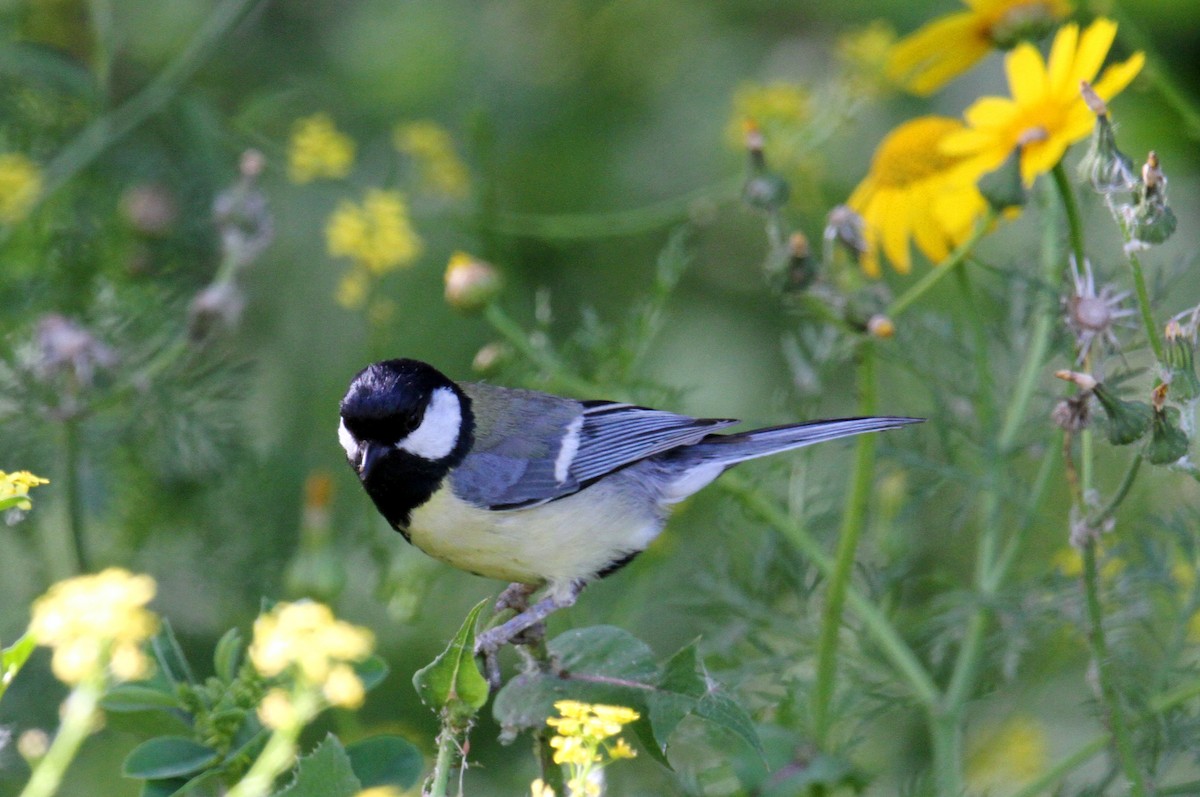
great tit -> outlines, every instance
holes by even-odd
[[[584,584],[615,571],[645,549],[662,532],[670,506],[690,496],[739,462],[846,436],[897,428],[923,419],[901,417],[871,417],[813,421],[728,434],[715,433],[739,421],[726,419],[700,419],[625,403],[601,400],[581,401],[540,392],[452,380],[424,362],[394,358],[369,365],[354,377],[340,405],[339,441],[370,498],[392,527],[424,552],[451,565],[482,576],[514,582],[507,594],[519,615],[479,636],[476,651],[487,657],[557,609],[573,604]],[[526,601],[534,590],[545,586],[543,598],[531,607]]]

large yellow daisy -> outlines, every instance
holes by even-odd
[[[1029,187],[1037,176],[1054,168],[1070,145],[1088,136],[1096,120],[1080,94],[1080,81],[1092,82],[1094,91],[1107,102],[1126,87],[1141,70],[1145,57],[1140,51],[1122,63],[1109,66],[1098,80],[1094,80],[1114,40],[1117,24],[1101,17],[1080,34],[1077,24],[1064,25],[1055,36],[1047,64],[1035,48],[1026,43],[1017,46],[1004,60],[1012,98],[984,96],[965,110],[967,130],[947,136],[942,145],[948,155],[967,158],[984,174],[1000,166],[1014,150],[1020,148],[1020,170],[1023,183]]]
[[[995,48],[1008,49],[1020,39],[1042,35],[1071,12],[1070,0],[963,0],[967,9],[934,20],[898,42],[893,48],[889,57],[888,72],[892,79],[914,93],[928,95],[971,67]]]
[[[961,157],[946,154],[939,145],[946,136],[962,132],[965,127],[956,119],[926,115],[903,123],[888,134],[877,148],[868,174],[852,193],[847,204],[862,216],[867,249],[862,261],[863,270],[870,276],[880,276],[879,255],[880,249],[898,272],[906,273],[911,269],[910,239],[934,264],[943,261],[954,248],[970,235],[977,219],[986,212],[987,204],[974,183],[979,174],[970,169]]]

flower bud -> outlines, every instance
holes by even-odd
[[[809,287],[816,278],[817,274],[816,262],[812,256],[811,248],[807,237],[801,232],[797,231],[792,233],[788,240],[786,275],[786,289],[800,291]]]
[[[1137,197],[1134,205],[1123,210],[1131,239],[1144,244],[1159,244],[1165,242],[1175,231],[1177,224],[1175,215],[1167,203],[1166,192],[1167,180],[1159,164],[1157,154],[1151,150],[1142,169],[1142,181],[1136,193]]]
[[[501,288],[501,281],[499,273],[494,266],[460,250],[451,256],[444,276],[445,286],[445,299],[451,307],[464,312],[472,312],[480,310],[490,303],[498,294]]]
[[[1177,400],[1184,402],[1200,397],[1200,381],[1197,377],[1194,367],[1194,357],[1195,341],[1190,339],[1178,322],[1173,319],[1167,325],[1165,331],[1165,380],[1170,386],[1170,390]]]
[[[752,207],[768,211],[777,210],[787,203],[790,193],[790,187],[786,180],[774,173],[766,172],[752,176],[748,179],[743,188],[743,200]]]
[[[1144,451],[1147,459],[1151,464],[1162,465],[1171,464],[1187,454],[1189,443],[1187,436],[1180,427],[1181,412],[1175,407],[1155,408],[1153,413],[1152,436]]]
[[[894,322],[889,318],[882,314],[876,314],[871,316],[867,323],[867,332],[873,337],[879,339],[889,339],[894,336],[896,329]]]
[[[1148,403],[1137,401],[1126,401],[1118,398],[1102,383],[1097,383],[1094,394],[1104,409],[1108,419],[1108,439],[1112,445],[1128,445],[1143,437],[1150,428],[1154,412]]]
[[[472,362],[472,369],[477,372],[486,375],[493,373],[502,365],[511,358],[513,353],[511,347],[504,342],[494,341],[483,346],[476,354]]]
[[[1098,115],[1088,150],[1078,164],[1078,174],[1081,179],[1087,181],[1098,193],[1109,194],[1133,189],[1137,183],[1137,178],[1132,160],[1117,148],[1112,125],[1107,115]]]
[[[861,215],[845,204],[835,206],[828,215],[824,232],[824,238],[827,243],[837,242],[845,246],[857,257],[863,256],[869,249],[866,239],[864,221]]]

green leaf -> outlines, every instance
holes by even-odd
[[[162,618],[160,631],[151,641],[151,646],[160,670],[164,674],[175,684],[184,683],[196,684],[194,677],[168,619]]]
[[[145,781],[139,797],[171,797],[188,784],[188,780],[184,778],[170,778],[168,779],[154,779]]]
[[[182,709],[176,694],[141,684],[121,684],[110,689],[101,700],[101,707],[107,711],[120,712],[132,712]]]
[[[227,683],[233,681],[236,676],[243,649],[243,642],[240,631],[236,628],[231,628],[219,639],[214,652],[214,670],[218,678]]]
[[[350,759],[339,740],[330,733],[310,755],[299,758],[295,777],[291,783],[275,794],[275,797],[352,797],[362,790],[362,785],[353,771]]]
[[[353,669],[361,681],[365,690],[369,691],[382,682],[388,674],[390,669],[384,660],[376,655],[372,655],[360,662],[354,664]]]
[[[699,702],[694,713],[698,716],[734,734],[745,742],[765,761],[765,752],[753,721],[742,706],[723,693],[714,691],[709,693]]]
[[[36,643],[32,635],[28,631],[11,645],[0,650],[0,698],[5,692],[36,647]]]
[[[400,789],[407,789],[415,785],[422,773],[424,766],[423,758],[419,750],[404,738],[393,735],[380,735],[361,740],[347,746],[346,751],[354,773],[364,789],[379,786],[394,786]]]
[[[129,777],[154,780],[181,777],[193,774],[216,762],[220,757],[217,752],[188,738],[167,736],[149,740],[135,747],[125,759],[122,769],[123,774]]]
[[[474,659],[475,629],[478,617],[488,599],[481,601],[470,611],[461,627],[445,651],[432,662],[414,674],[413,683],[422,702],[435,709],[454,708],[460,710],[465,706],[473,713],[487,702],[489,688]]]

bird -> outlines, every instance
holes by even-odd
[[[381,515],[411,544],[447,564],[481,576],[511,582],[497,606],[516,610],[516,616],[479,634],[475,649],[489,669],[489,681],[496,682],[495,652],[541,624],[553,612],[573,604],[586,584],[615,572],[649,546],[665,526],[670,509],[740,462],[838,438],[899,428],[924,419],[887,416],[819,420],[722,434],[739,420],[693,417],[618,401],[577,399],[480,382],[456,382],[422,360],[399,358],[372,363],[354,375],[340,404],[338,438],[350,465]],[[540,589],[539,600],[530,606],[529,598]]]

